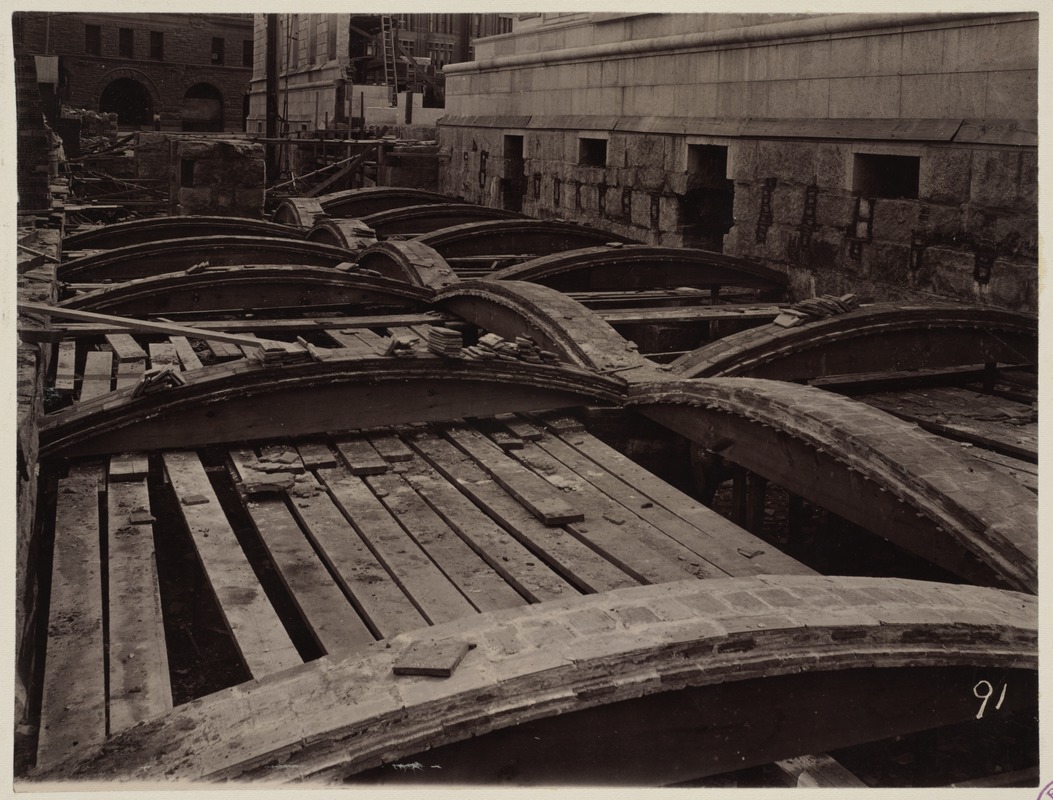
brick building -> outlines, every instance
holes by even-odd
[[[775,15],[771,14],[521,14],[513,32],[476,42],[476,62],[447,66],[446,115],[440,122],[440,143],[449,165],[441,171],[443,192],[490,205],[519,208],[537,217],[567,217],[652,243],[699,246],[757,258],[788,273],[797,296],[852,291],[868,299],[950,298],[1033,312],[1037,307],[1037,96],[1038,18],[1034,13]]]
[[[16,12],[12,18],[15,54],[59,56],[59,98],[70,107],[117,113],[121,127],[153,128],[154,114],[159,115],[162,129],[194,131],[243,131],[253,54],[252,17],[246,14],[147,14],[56,12]]]

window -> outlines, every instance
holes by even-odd
[[[164,36],[163,32],[150,31],[150,58],[154,60],[163,60],[164,56]]]
[[[119,56],[123,58],[134,58],[134,30],[126,28],[119,28]]]
[[[318,31],[318,14],[312,14],[308,16],[308,43],[306,63],[309,65],[315,63],[317,55]]]
[[[212,37],[211,54],[211,63],[214,65],[224,65],[224,38]]]
[[[254,54],[253,47],[253,40],[243,40],[242,62],[242,66],[247,67],[252,67]]]
[[[85,53],[91,55],[101,55],[101,27],[96,25],[85,25]]]
[[[580,137],[579,140],[579,159],[578,164],[586,166],[605,166],[607,157],[607,140],[605,139]]]
[[[853,189],[859,195],[870,198],[918,199],[919,177],[920,157],[870,154],[854,154]]]

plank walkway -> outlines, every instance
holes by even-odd
[[[528,419],[521,417],[382,429],[298,441],[231,447],[221,477],[211,477],[196,452],[128,453],[111,457],[105,516],[100,514],[100,491],[107,487],[101,465],[75,463],[59,486],[52,613],[44,687],[44,713],[39,757],[44,765],[67,757],[75,741],[90,745],[170,710],[173,694],[153,535],[148,459],[164,469],[167,493],[176,506],[216,604],[198,624],[228,632],[249,674],[258,679],[304,664],[293,631],[305,631],[325,655],[356,652],[378,640],[490,612],[652,583],[775,572],[808,575],[811,571],[673,489],[558,415]],[[538,508],[571,510],[564,521],[546,520]],[[276,575],[276,587],[264,588],[256,574],[262,569]],[[217,480],[228,480],[235,492],[219,493]],[[289,602],[278,603],[274,591],[285,592]],[[250,548],[246,536],[255,536],[260,548]]]

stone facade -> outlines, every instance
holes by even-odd
[[[138,113],[122,119],[122,127],[153,128],[153,114],[159,114],[162,130],[201,130],[240,131],[244,129],[244,103],[251,75],[252,17],[247,14],[128,14],[16,12],[13,16],[15,53],[59,55],[60,96],[65,105],[97,111],[116,110],[111,105],[134,105]]]
[[[657,244],[698,246],[759,259],[788,273],[796,297],[851,290],[868,300],[946,298],[1032,311],[1037,308],[1037,17],[1028,14],[945,17],[938,15],[582,15],[533,17],[521,30],[479,42],[479,62],[448,67],[447,115],[440,124],[442,191],[484,204],[521,209],[532,216],[568,218]]]

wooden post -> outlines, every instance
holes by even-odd
[[[265,72],[266,78],[265,91],[266,137],[270,140],[276,139],[278,127],[278,55],[279,39],[277,14],[266,14],[266,35]],[[265,162],[266,178],[268,183],[275,181],[280,171],[280,159],[277,146],[271,141],[268,142],[265,146]]]
[[[751,472],[747,472],[746,481],[746,499],[745,522],[744,527],[752,533],[757,534],[763,533],[765,525],[765,505],[767,480],[761,476]]]
[[[732,495],[731,506],[731,520],[741,527],[745,527],[745,522],[747,503],[747,489],[746,485],[747,477],[747,471],[743,468],[736,465],[733,468]]]

